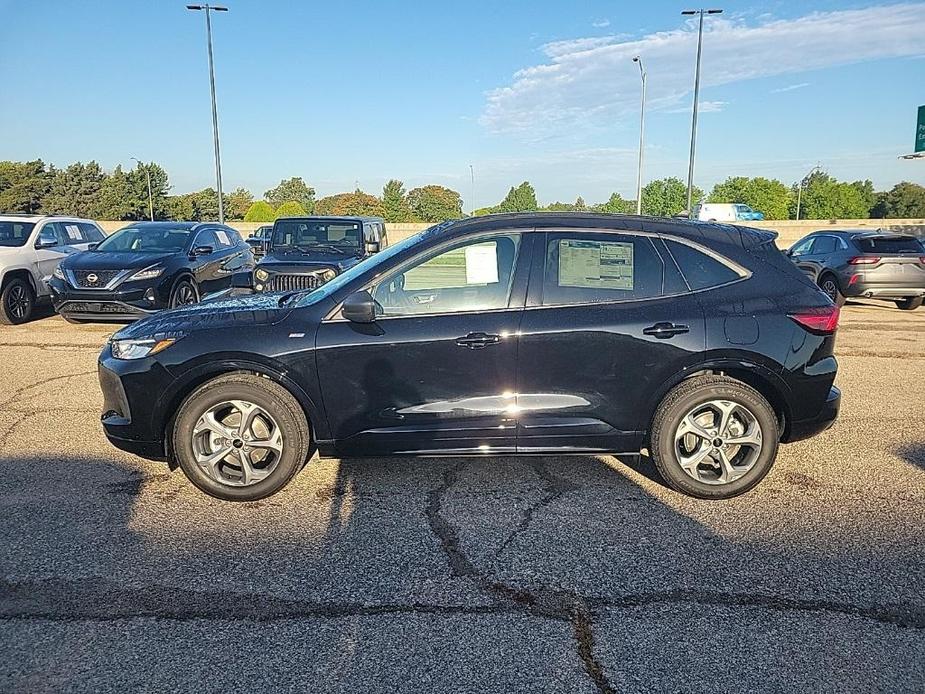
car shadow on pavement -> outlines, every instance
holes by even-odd
[[[206,497],[166,466],[98,457],[0,456],[0,616],[8,638],[0,663],[0,687],[21,691],[183,689],[200,684],[203,691],[272,690],[299,685],[320,691],[614,691],[628,689],[767,689],[769,672],[787,662],[787,683],[811,689],[888,689],[913,683],[925,625],[915,579],[922,574],[921,553],[864,537],[852,544],[774,534],[775,526],[805,516],[806,502],[791,507],[776,500],[774,488],[719,504],[688,499],[664,490],[644,457],[628,457],[629,467],[608,456],[313,460],[284,492],[260,502],[233,505]],[[269,660],[264,665],[240,654],[257,644]],[[747,525],[766,522],[773,532],[749,536]],[[714,659],[703,645],[728,643]],[[858,569],[873,562],[879,569],[859,579]]]
[[[899,446],[895,449],[895,453],[906,462],[919,468],[925,470],[925,442],[907,444]]]

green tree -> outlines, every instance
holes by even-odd
[[[844,219],[867,218],[874,204],[869,196],[867,182],[839,182],[833,177],[821,171],[816,171],[807,178],[800,197],[800,219]],[[795,217],[795,210],[799,183],[793,185],[793,196],[792,209]]]
[[[428,185],[410,190],[407,196],[408,206],[414,216],[424,222],[440,222],[449,219],[457,219],[462,217],[462,201],[459,193],[445,187],[437,185]]]
[[[402,181],[396,179],[392,179],[387,182],[383,188],[382,202],[385,212],[385,218],[387,222],[393,222],[398,223],[405,222],[409,222],[413,220],[413,215],[409,206],[404,186]]]
[[[539,209],[540,211],[549,212],[567,212],[574,211],[575,207],[572,203],[565,203],[557,201]]]
[[[275,220],[276,216],[273,208],[269,203],[264,200],[260,200],[251,204],[244,217],[244,222],[271,222]]]
[[[253,195],[247,190],[242,187],[239,187],[226,196],[227,203],[225,211],[226,218],[230,220],[243,220],[254,201]]]
[[[581,196],[578,196],[574,205],[574,210],[578,212],[583,212],[588,211],[588,207],[584,200]]]
[[[709,196],[708,201],[716,203],[740,203],[749,205],[752,209],[762,212],[766,219],[787,219],[789,214],[791,191],[779,180],[760,177],[729,177],[724,182],[716,184]]]
[[[653,180],[642,189],[642,212],[647,215],[668,217],[673,216],[685,211],[687,206],[687,189],[685,183],[675,177]],[[703,196],[703,192],[695,186],[692,195],[693,204],[699,202]]]
[[[49,190],[54,172],[53,168],[47,169],[42,159],[26,162],[0,161],[0,212],[13,213],[37,213],[41,208],[43,199]]]
[[[138,219],[138,211],[141,205],[129,175],[119,165],[102,183],[99,193],[99,215],[102,219],[111,220],[127,220]]]
[[[278,206],[275,211],[275,218],[288,217],[303,217],[308,214],[304,207],[299,202],[293,201],[287,201]]]
[[[165,203],[166,211],[166,218],[178,221],[195,221],[196,211],[193,202],[193,196],[189,194],[168,196]]]
[[[593,209],[595,212],[599,212],[615,214],[626,214],[635,212],[635,201],[630,201],[623,199],[619,193],[614,192],[606,202],[594,206]]]
[[[872,210],[872,216],[880,218],[925,218],[925,186],[905,181],[895,185],[890,191],[879,194],[877,202]]]
[[[536,211],[538,207],[535,191],[529,182],[525,181],[516,187],[512,187],[506,197],[498,206],[499,212],[511,212]]]
[[[42,202],[42,208],[45,213],[68,215],[89,218],[96,218],[100,216],[100,192],[106,176],[96,161],[86,163],[78,162],[56,171],[51,179],[50,187]]]
[[[352,193],[341,193],[323,198],[317,201],[315,207],[315,213],[321,215],[350,216],[377,216],[384,217],[385,211],[382,201],[378,198],[358,190]]]
[[[309,215],[314,211],[315,201],[315,190],[306,184],[301,177],[292,177],[282,180],[278,186],[265,192],[264,197],[274,207],[290,201],[298,202]]]
[[[492,207],[485,207],[476,209],[471,212],[471,216],[475,217],[482,216],[490,214],[494,214],[499,211],[497,205]]]

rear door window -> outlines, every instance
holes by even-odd
[[[563,233],[547,234],[546,259],[542,304],[557,305],[610,302],[659,297],[664,294],[665,264],[649,237],[606,233]]]
[[[829,254],[835,252],[839,246],[838,239],[832,236],[825,235],[816,237],[813,244],[811,253],[814,255],[821,254]]]
[[[692,291],[696,291],[718,286],[740,279],[741,275],[735,270],[719,260],[689,245],[665,238],[665,242]]]
[[[899,238],[877,237],[869,237],[867,238],[855,238],[854,240],[859,249],[863,252],[868,253],[886,254],[897,253],[920,253],[925,252],[925,246],[917,239],[906,237]]]
[[[102,241],[105,237],[101,230],[93,224],[85,222],[77,224],[81,232],[84,242],[89,243],[97,243]]]

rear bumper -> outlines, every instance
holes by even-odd
[[[807,439],[828,429],[833,425],[839,414],[841,399],[841,393],[839,389],[833,386],[830,390],[825,402],[818,414],[812,418],[793,421],[789,424],[786,436],[781,440],[786,443]]]

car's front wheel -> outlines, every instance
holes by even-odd
[[[172,290],[170,298],[170,308],[174,308],[186,305],[197,304],[200,298],[198,289],[193,281],[188,279],[180,279]]]
[[[172,450],[182,470],[194,485],[211,496],[230,501],[252,501],[267,497],[281,490],[303,466],[311,451],[309,428],[304,414],[298,402],[289,391],[274,381],[256,375],[237,373],[216,378],[200,386],[187,397],[178,411],[172,431]]]
[[[30,284],[22,278],[15,278],[8,281],[0,294],[0,323],[15,325],[28,321],[32,314],[35,302],[35,295]]]
[[[923,297],[915,297],[895,301],[897,307],[901,310],[913,310],[919,308],[923,303]]]
[[[739,381],[725,376],[706,376],[691,379],[680,384],[668,393],[656,412],[650,433],[650,454],[663,479],[675,490],[703,499],[726,499],[748,491],[761,481],[773,465],[777,453],[779,437],[778,419],[766,399],[754,389]]]

